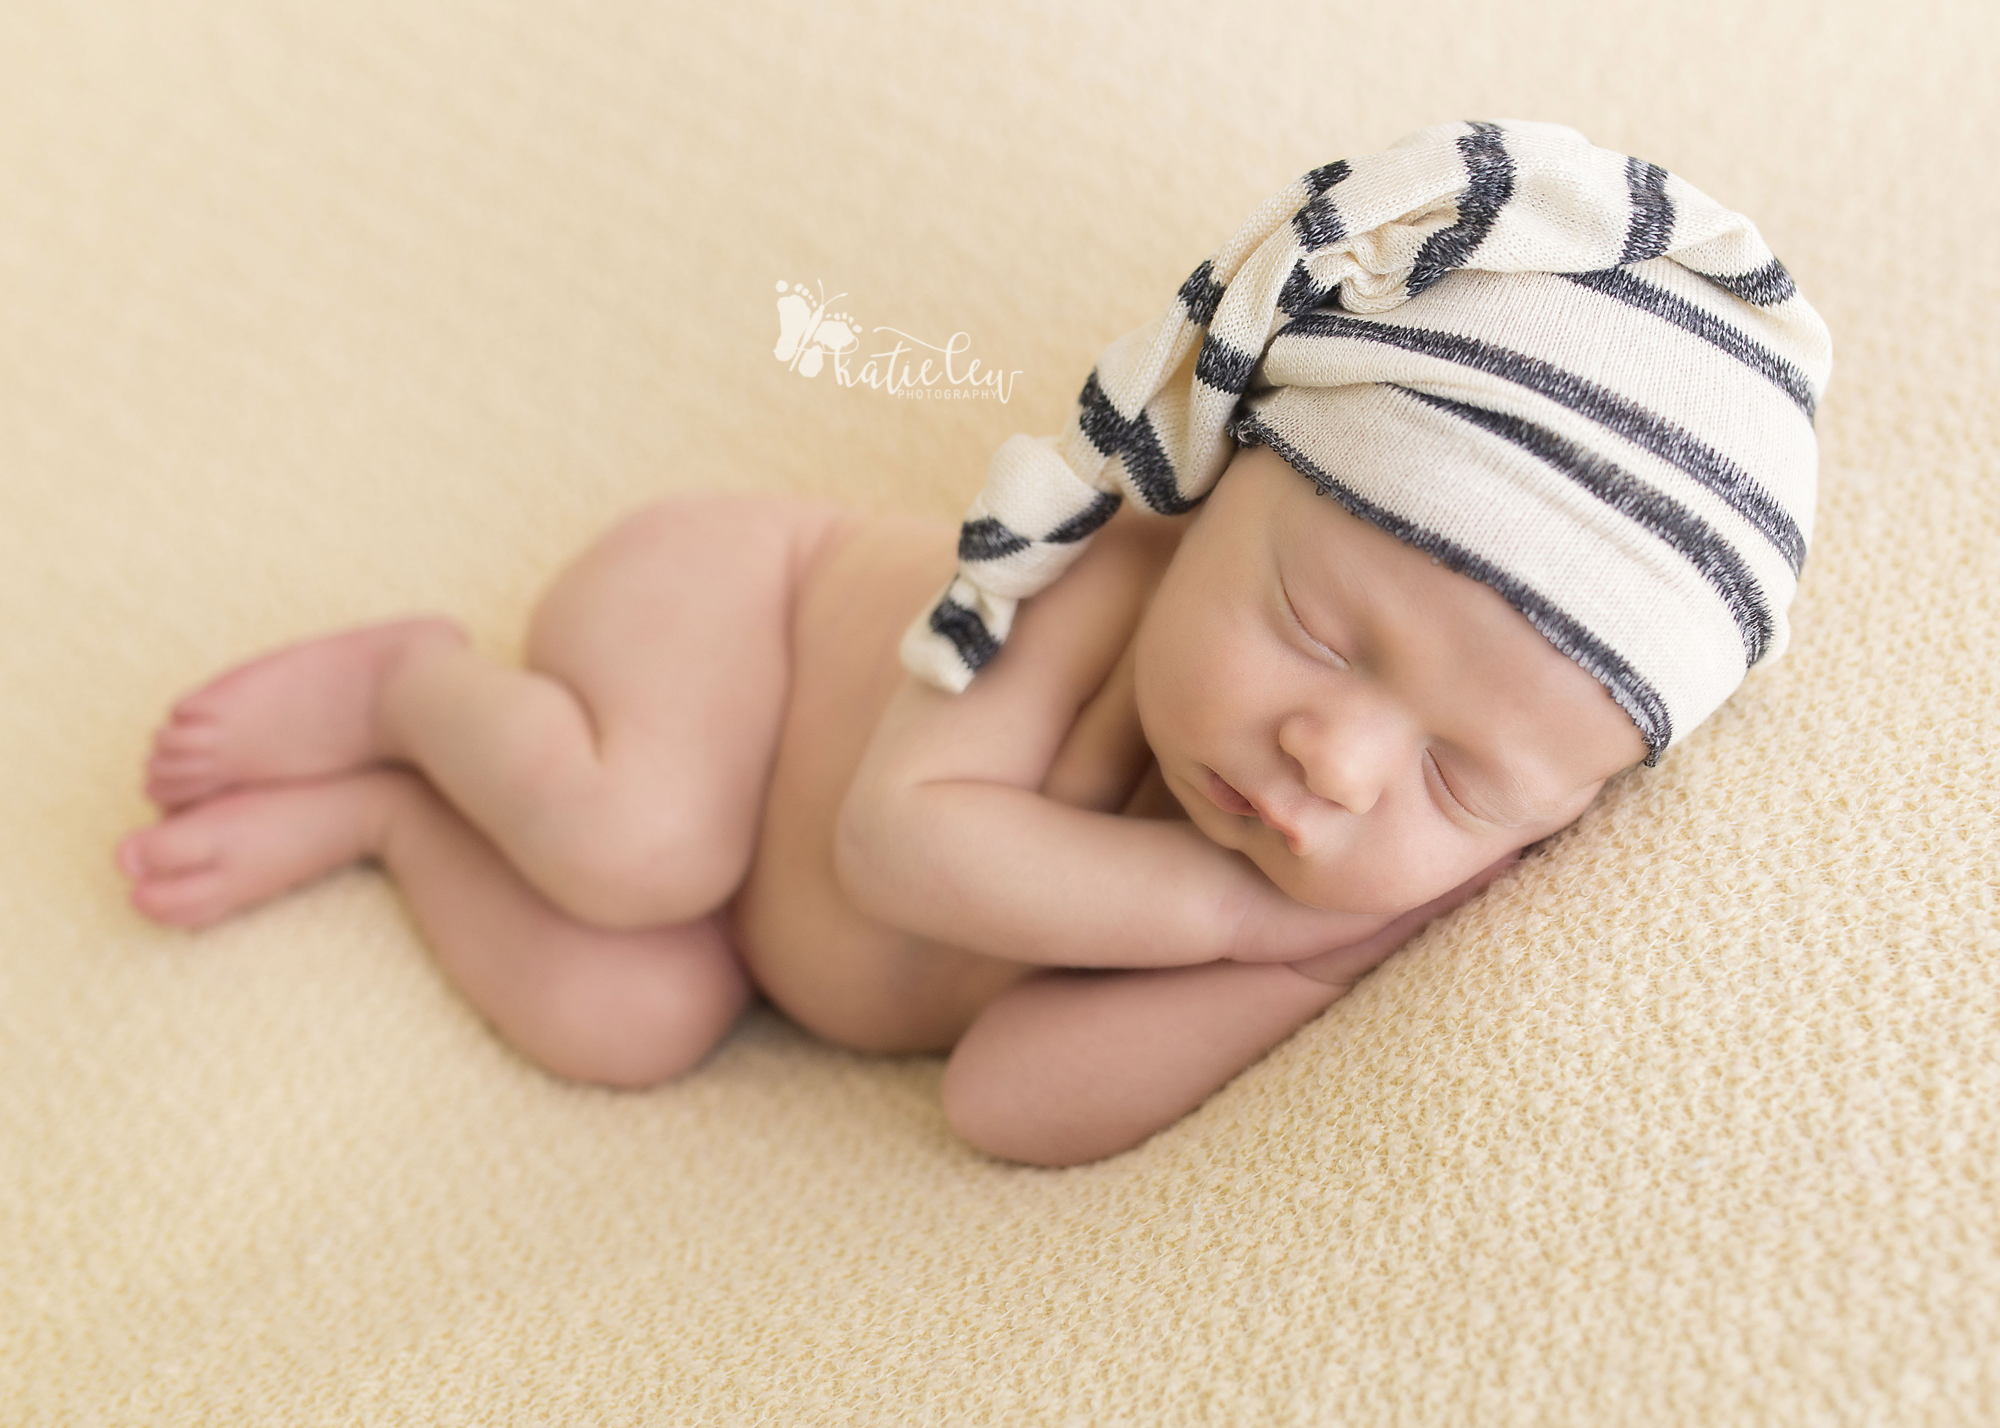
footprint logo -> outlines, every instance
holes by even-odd
[[[816,376],[828,355],[839,354],[858,344],[858,337],[846,312],[827,315],[828,304],[846,294],[837,294],[831,300],[822,296],[816,302],[801,284],[795,285],[782,280],[777,282],[777,312],[781,331],[773,355],[806,378]]]

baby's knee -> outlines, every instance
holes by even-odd
[[[642,1089],[673,1080],[698,1066],[727,1035],[750,1000],[750,986],[733,954],[712,927],[667,929],[661,936],[679,941],[650,966],[625,968],[622,975],[578,974],[549,989],[544,1015],[526,1036],[516,1038],[519,1048],[547,1071],[565,1079],[623,1089]]]
[[[572,915],[592,925],[613,930],[632,930],[691,922],[717,910],[734,892],[749,868],[745,840],[726,838],[700,826],[698,814],[686,809],[660,809],[649,819],[622,821],[608,814],[588,810],[578,820],[580,828],[560,842],[561,851],[548,873],[550,897]]]
[[[672,1081],[699,1064],[710,1048],[705,1046],[695,1053],[670,1037],[656,1036],[642,1040],[600,1038],[521,1048],[539,1067],[560,1079],[621,1090],[643,1090]]]

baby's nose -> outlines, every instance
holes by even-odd
[[[1279,746],[1295,762],[1307,791],[1360,817],[1373,809],[1407,757],[1410,740],[1401,722],[1387,711],[1352,706],[1336,715],[1318,711],[1298,715],[1280,724]]]

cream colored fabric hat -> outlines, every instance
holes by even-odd
[[[1779,654],[1811,527],[1818,462],[1812,419],[1832,366],[1828,330],[1750,223],[1657,166],[1598,148],[1564,126],[1510,121],[1445,125],[1417,132],[1383,153],[1317,168],[1267,201],[1184,285],[1163,317],[1121,338],[1100,357],[1060,438],[1013,437],[1000,448],[960,535],[960,574],[904,638],[905,665],[940,688],[962,690],[1004,642],[1017,603],[1056,579],[1127,496],[1168,515],[1200,502],[1241,443],[1267,444],[1348,509],[1496,589],[1630,712],[1653,757],[1714,710],[1756,662]]]

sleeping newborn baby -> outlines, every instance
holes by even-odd
[[[942,1094],[953,1127],[992,1155],[1056,1166],[1117,1153],[1172,1122],[1319,1012],[1421,928],[1580,814],[1614,773],[1657,758],[1783,645],[1815,496],[1814,407],[1831,368],[1827,331],[1750,223],[1656,166],[1593,147],[1568,128],[1514,122],[1438,126],[1377,154],[1316,169],[1272,198],[1182,286],[1167,312],[1104,352],[1060,438],[1007,441],[961,528],[770,497],[665,500],[625,519],[558,576],[533,615],[522,670],[489,663],[442,617],[349,629],[264,655],[183,698],[155,739],[146,788],[164,817],[119,844],[136,908],[159,922],[198,928],[360,858],[386,866],[451,980],[504,1039],[558,1076],[648,1086],[695,1068],[759,994],[814,1034],[866,1052],[950,1052]]]

